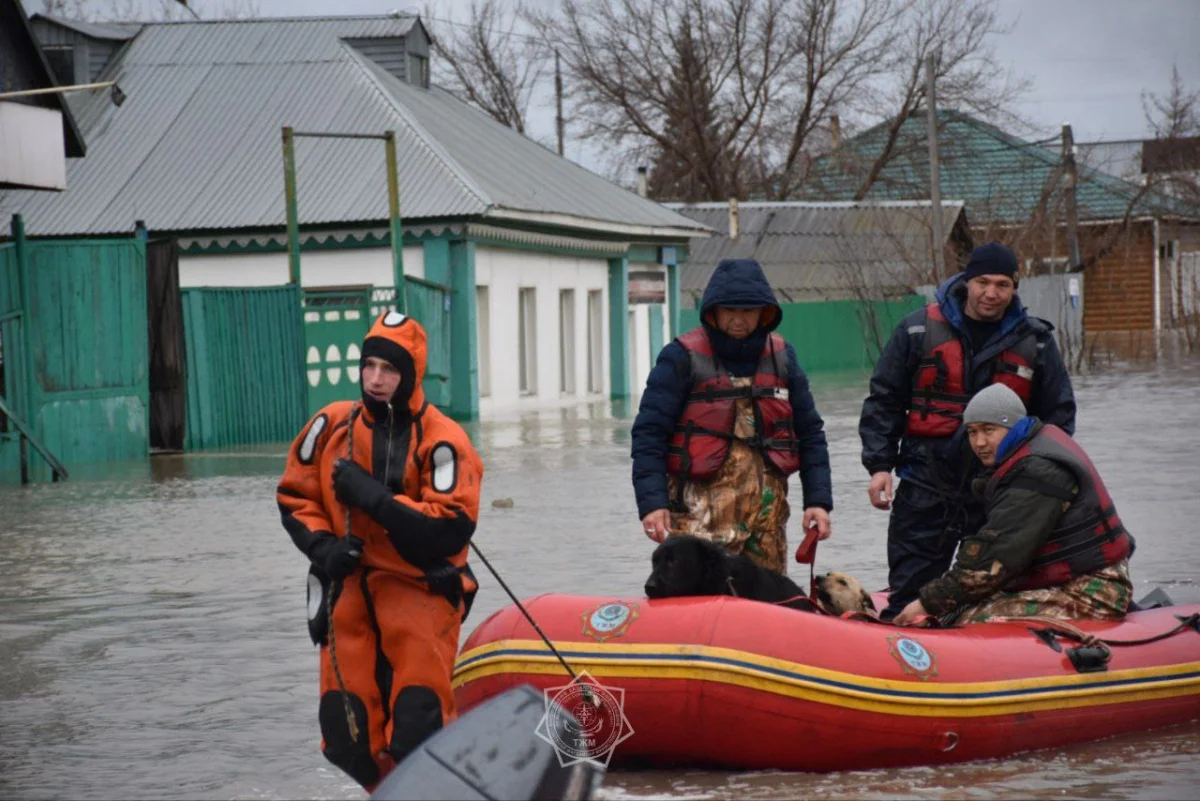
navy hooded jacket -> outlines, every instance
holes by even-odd
[[[902,319],[876,364],[859,422],[863,464],[870,473],[895,470],[900,478],[907,478],[953,494],[966,494],[964,477],[972,464],[963,426],[949,438],[904,437],[913,381],[923,345],[926,312],[923,308]],[[1071,382],[1058,350],[1050,323],[1029,315],[1015,293],[998,329],[986,343],[972,343],[965,328],[963,306],[966,296],[966,279],[961,272],[939,286],[936,296],[940,309],[964,346],[964,353],[969,365],[965,379],[968,394],[991,384],[994,358],[1033,331],[1038,343],[1034,382],[1027,413],[1073,434],[1076,408]]]
[[[716,355],[732,376],[753,376],[769,333],[779,325],[783,315],[759,263],[752,259],[722,260],[710,279],[701,302],[701,319]],[[676,340],[663,347],[649,376],[632,432],[633,481],[640,519],[654,510],[668,508],[666,470],[667,448],[685,406],[691,385],[688,351]],[[795,436],[799,446],[804,507],[817,506],[832,510],[831,475],[826,437],[806,377],[799,366],[794,348],[787,344],[789,398],[792,406]],[[727,336],[704,320],[715,306],[741,307],[764,306],[773,308],[776,314],[747,338],[740,340]]]

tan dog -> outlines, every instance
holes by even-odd
[[[850,575],[838,572],[830,572],[816,579],[816,600],[825,612],[835,616],[840,616],[846,612],[859,612],[875,616],[876,610],[870,595],[863,587],[859,581]]]

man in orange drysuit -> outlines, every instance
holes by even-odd
[[[426,364],[426,332],[415,320],[391,311],[376,322],[363,342],[361,362],[362,402],[341,401],[326,406],[311,420],[292,445],[277,496],[283,524],[295,544],[309,559],[309,629],[314,642],[320,645],[320,721],[323,755],[370,791],[395,763],[456,716],[451,680],[461,625],[478,586],[467,564],[467,550],[478,516],[483,464],[463,429],[426,401],[421,386]]]

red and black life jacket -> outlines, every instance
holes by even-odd
[[[760,448],[766,460],[786,475],[799,471],[801,463],[798,446],[793,428],[793,412],[788,393],[786,342],[780,335],[770,333],[760,355],[752,386],[735,387],[728,372],[713,353],[711,343],[703,327],[697,327],[676,340],[687,350],[690,364],[691,386],[686,405],[669,444],[667,460],[667,472],[695,480],[706,480],[714,478],[727,457],[734,436],[737,399],[750,398],[755,408],[756,437],[746,444]]]
[[[1005,589],[1010,590],[1036,589],[1060,585],[1075,577],[1115,564],[1132,553],[1135,544],[1116,511],[1111,497],[1090,458],[1068,434],[1056,426],[1045,424],[1035,429],[1033,434],[996,468],[986,485],[985,498],[990,500],[1002,480],[1023,460],[1033,455],[1048,459],[1068,469],[1074,474],[1079,489],[1072,496],[1056,488],[1026,483],[1022,485],[1060,498],[1069,505],[1025,572],[1016,577]],[[1012,481],[1024,481],[1021,476]]]
[[[921,357],[913,379],[910,406],[905,432],[905,436],[946,437],[954,433],[960,425],[962,414],[974,393],[984,388],[980,386],[967,389],[968,368],[962,342],[936,302],[927,306]],[[1036,334],[1032,332],[998,355],[993,360],[991,383],[1001,383],[1013,390],[1028,407],[1032,392],[1037,352]]]

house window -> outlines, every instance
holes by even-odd
[[[560,331],[560,393],[571,395],[576,393],[575,324],[575,293],[573,289],[562,289],[560,293],[559,315]]]
[[[49,45],[42,48],[56,81],[60,85],[71,85],[75,84],[74,75],[74,45]]]
[[[427,57],[415,54],[409,54],[409,71],[410,83],[425,88],[429,88],[429,61]]]
[[[480,397],[490,397],[491,393],[490,379],[491,375],[490,364],[490,323],[489,290],[488,286],[476,286],[476,309],[479,381],[479,391]]]
[[[603,297],[602,290],[588,290],[587,340],[588,366],[588,392],[592,394],[598,394],[603,392],[603,371],[602,367],[603,351]]]
[[[535,395],[537,391],[537,375],[536,288],[520,288],[519,293],[519,317],[518,321],[519,341],[519,362],[518,366],[520,379],[519,389],[522,395]]]

